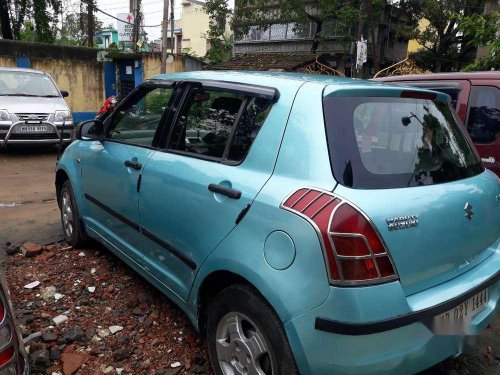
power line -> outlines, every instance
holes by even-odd
[[[134,25],[134,23],[127,22],[116,17],[98,8],[93,4],[89,2],[87,1],[89,0],[80,0],[84,3],[91,7],[95,10],[104,14],[109,17],[129,25]],[[162,26],[162,24],[158,24],[160,25],[141,25],[142,28],[154,28]]]

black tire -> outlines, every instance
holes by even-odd
[[[70,181],[66,180],[62,185],[58,198],[60,203],[61,221],[66,242],[71,246],[78,248],[84,246],[88,240],[83,227],[81,223],[77,205],[71,185]],[[67,218],[71,221],[72,227],[71,234],[68,230],[68,222],[65,222],[65,213],[67,214]],[[66,205],[69,201],[71,205],[71,212],[66,211]]]
[[[299,374],[282,324],[274,311],[262,297],[252,287],[241,284],[235,284],[221,291],[207,308],[207,344],[212,366],[216,374],[220,375],[224,374],[222,366],[228,366],[226,360],[221,364],[218,357],[217,348],[222,340],[224,346],[236,346],[238,358],[234,357],[233,366],[239,366],[243,363],[250,366],[254,363],[258,363],[257,367],[267,375],[290,375]],[[221,328],[226,326],[227,319],[233,319],[232,314],[241,317],[241,324],[244,339],[255,335],[264,341],[267,353],[254,357],[259,359],[254,361],[249,358],[255,358],[244,353],[249,349],[244,345],[234,344],[239,340],[221,339],[224,335],[225,330]],[[253,325],[258,330],[252,330]]]

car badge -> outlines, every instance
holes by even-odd
[[[406,216],[391,218],[386,219],[386,223],[387,223],[389,231],[391,231],[403,229],[407,229],[415,227],[417,227],[419,223],[417,215],[410,215]]]
[[[30,114],[28,117],[29,120],[36,120],[38,119],[38,115],[34,114]]]
[[[473,218],[474,214],[472,205],[468,202],[467,202],[464,208],[465,213],[465,217],[470,221]]]

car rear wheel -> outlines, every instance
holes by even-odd
[[[61,220],[65,238],[68,244],[74,247],[79,247],[85,244],[87,239],[81,225],[78,210],[71,185],[70,181],[68,180],[63,183],[61,188],[59,198],[61,214]]]
[[[260,375],[288,375],[298,374],[294,360],[282,325],[276,314],[264,300],[250,287],[243,285],[234,285],[225,289],[218,294],[208,308],[207,325],[207,334],[208,348],[213,368],[216,374],[221,375],[251,374]]]

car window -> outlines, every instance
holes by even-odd
[[[115,114],[113,118],[109,138],[128,143],[144,146],[152,146],[153,140],[163,114],[168,105],[173,92],[173,88],[153,88],[140,91],[126,103],[124,107],[120,108]]]
[[[168,146],[169,150],[176,150],[213,158],[222,158],[225,149],[232,131],[236,118],[245,98],[244,95],[212,90],[205,90],[196,88],[190,91],[189,96],[180,114],[179,119],[174,128],[171,135]]]
[[[469,105],[469,114],[467,122],[467,128],[471,137],[475,143],[491,143],[500,138],[500,89],[490,86],[472,86],[471,91]]]
[[[47,97],[60,97],[59,91],[49,76],[44,74],[19,71],[0,71],[0,96],[24,96]]]
[[[324,103],[324,107],[328,141],[334,174],[340,183],[346,186],[362,189],[397,188],[411,186],[430,185],[453,181],[475,175],[483,171],[480,162],[472,147],[467,141],[449,106],[445,103],[426,99],[369,97],[326,97]]]
[[[228,159],[232,161],[239,162],[245,158],[252,144],[268,115],[272,106],[272,102],[266,99],[253,97],[255,98],[250,98],[237,127],[228,154]]]

